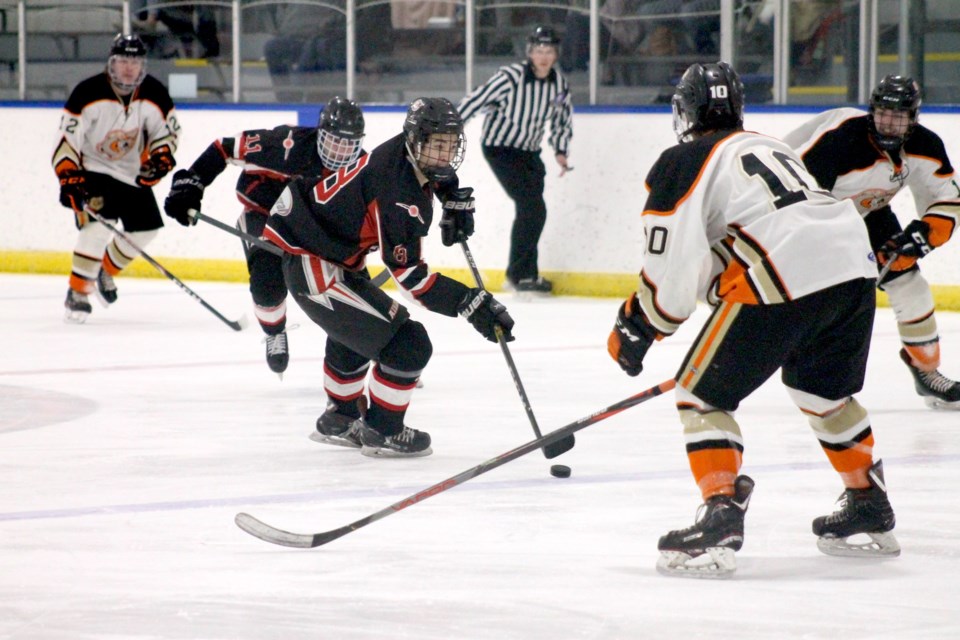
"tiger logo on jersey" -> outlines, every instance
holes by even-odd
[[[897,193],[897,190],[890,191],[881,189],[867,189],[850,197],[856,206],[858,211],[863,215],[881,208],[887,205]]]
[[[97,146],[97,151],[111,161],[116,161],[121,159],[136,147],[138,136],[138,129],[133,129],[128,131],[118,130],[113,130],[106,134],[104,138]]]

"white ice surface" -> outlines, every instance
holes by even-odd
[[[436,350],[408,413],[408,423],[433,435],[432,457],[384,461],[307,439],[322,406],[323,333],[290,301],[292,361],[282,383],[265,366],[259,328],[234,333],[167,280],[118,279],[120,300],[108,310],[97,305],[84,327],[63,323],[64,277],[0,275],[0,638],[37,639],[495,638],[499,639],[716,638],[960,639],[960,520],[956,470],[960,464],[960,414],[927,410],[901,361],[892,313],[879,310],[866,387],[859,397],[871,413],[879,457],[883,457],[903,555],[883,561],[832,558],[817,552],[810,519],[831,511],[842,488],[803,418],[773,378],[737,412],[746,443],[744,470],[757,482],[735,578],[718,582],[665,578],[654,571],[660,534],[692,523],[700,499],[689,472],[672,396],[657,398],[579,432],[575,449],[554,461],[573,467],[571,479],[551,478],[548,461],[537,451],[314,550],[285,549],[251,538],[232,523],[240,510],[286,529],[309,533],[341,527],[533,438],[499,348],[483,340],[464,321],[413,310],[429,331]],[[640,378],[628,378],[609,360],[604,347],[618,301],[564,298],[526,302],[502,295],[517,323],[512,351],[543,432],[561,427],[670,377],[706,315],[703,309],[675,336],[653,346]],[[189,284],[230,319],[253,314],[245,286],[199,282]],[[960,315],[940,312],[945,374],[960,377]]]

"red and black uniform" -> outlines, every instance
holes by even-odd
[[[378,250],[399,289],[408,298],[434,312],[454,318],[470,289],[457,281],[430,270],[422,255],[422,242],[432,224],[434,189],[412,160],[402,134],[387,141],[356,162],[321,180],[293,180],[275,204],[263,235],[286,251],[283,266],[287,287],[310,318],[327,332],[329,338],[325,369],[325,389],[342,414],[354,414],[356,401],[362,394],[369,361],[377,361],[369,387],[371,404],[366,418],[385,433],[398,433],[415,384],[433,349],[423,325],[410,319],[407,309],[371,283],[365,269],[366,254]]]
[[[297,127],[284,125],[271,129],[248,130],[232,137],[220,138],[210,145],[191,167],[206,187],[210,185],[230,163],[243,169],[237,182],[236,193],[244,208],[236,227],[253,236],[261,236],[271,208],[290,181],[296,177],[315,179],[328,176],[332,172],[324,167],[317,151],[317,129],[313,127]],[[286,320],[286,291],[280,257],[248,243],[243,243],[250,279],[250,289],[255,305],[255,313],[264,331],[272,335],[284,331]]]

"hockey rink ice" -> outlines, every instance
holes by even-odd
[[[234,515],[245,511],[281,528],[305,534],[339,528],[534,438],[500,350],[462,321],[414,309],[433,339],[435,352],[406,420],[433,436],[433,456],[409,459],[370,459],[354,450],[314,443],[307,437],[325,404],[322,388],[323,333],[289,299],[291,364],[282,382],[269,370],[245,285],[189,281],[190,286],[231,320],[246,315],[253,326],[234,333],[168,280],[118,278],[119,301],[108,310],[98,304],[83,327],[62,320],[67,277],[0,274],[0,639],[518,639],[723,638],[960,639],[960,499],[960,413],[931,411],[914,392],[912,379],[898,357],[898,338],[890,309],[878,310],[866,389],[857,397],[871,413],[878,457],[883,458],[902,556],[884,561],[828,557],[817,551],[810,520],[833,511],[843,486],[776,377],[743,403],[737,415],[745,440],[744,471],[756,481],[735,577],[716,581],[663,577],[655,571],[659,535],[692,524],[701,498],[689,473],[672,392],[577,432],[576,448],[550,462],[537,451],[313,550],[288,549],[257,540],[234,526]],[[619,300],[558,297],[527,302],[499,294],[517,323],[511,350],[543,432],[566,425],[671,377],[707,313],[704,307],[676,335],[651,347],[641,377],[629,378],[609,359],[605,346]],[[944,374],[960,378],[960,314],[940,312]],[[554,462],[573,468],[568,480],[548,474]]]

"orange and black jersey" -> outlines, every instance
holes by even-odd
[[[190,167],[207,187],[230,164],[240,167],[242,171],[236,186],[237,196],[246,209],[259,212],[267,215],[282,191],[294,177],[315,178],[326,177],[331,173],[323,164],[317,150],[317,129],[313,127],[300,127],[283,125],[270,129],[247,130],[235,136],[221,138],[213,142]]]
[[[65,171],[81,169],[107,175],[128,185],[135,186],[142,162],[152,153],[165,147],[172,155],[176,152],[180,129],[173,103],[166,89],[160,81],[148,74],[130,96],[120,97],[114,90],[106,71],[79,82],[65,103],[51,163],[58,176]]]
[[[934,132],[919,124],[915,126],[900,152],[885,152],[875,145],[870,134],[868,114],[853,108],[839,108],[818,115],[786,136],[784,140],[798,152],[808,169],[821,186],[838,198],[851,200],[863,216],[888,206],[893,197],[904,187],[910,187],[918,212],[932,226],[931,243],[938,247],[948,240],[960,222],[960,190],[942,141]]]
[[[645,183],[649,194],[643,213],[646,248],[638,295],[644,314],[660,335],[671,335],[694,310],[698,298],[714,302],[719,299],[747,304],[775,304],[793,300],[840,283],[859,278],[876,278],[876,271],[864,225],[850,203],[840,202],[819,188],[796,154],[781,141],[749,131],[721,131],[666,149],[652,168]]]
[[[293,180],[283,192],[273,208],[263,235],[289,253],[317,257],[350,270],[359,270],[365,267],[366,254],[379,249],[384,263],[402,292],[416,302],[431,310],[451,317],[457,315],[457,307],[468,290],[466,286],[441,274],[431,272],[422,255],[422,239],[428,234],[433,218],[433,190],[411,160],[402,134],[385,142],[352,164],[320,180]]]

